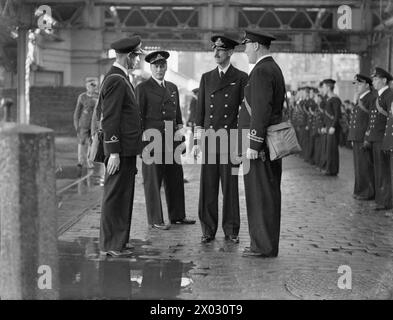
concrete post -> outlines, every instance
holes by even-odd
[[[0,299],[58,299],[58,266],[57,243],[56,196],[54,138],[54,132],[49,129],[31,125],[11,123],[3,123],[0,127],[0,267]]]
[[[26,81],[26,67],[27,45],[27,38],[28,30],[21,28],[18,33],[17,48],[17,111],[17,120],[19,123],[28,124],[30,121],[30,112],[29,103],[27,94],[28,90],[27,85],[28,81]]]

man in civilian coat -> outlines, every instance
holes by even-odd
[[[238,176],[232,172],[235,165],[231,159],[230,151],[235,152],[233,147],[237,139],[230,139],[230,130],[237,129],[237,119],[240,105],[243,98],[243,90],[247,80],[247,74],[239,70],[230,64],[230,59],[234,49],[239,43],[222,35],[216,35],[211,38],[213,44],[214,56],[218,67],[202,75],[199,89],[193,150],[194,156],[198,156],[203,146],[204,158],[201,168],[201,176],[198,213],[202,229],[201,243],[207,243],[214,240],[218,226],[218,201],[219,185],[221,180],[223,199],[223,211],[222,225],[226,240],[235,243],[239,243],[240,216],[239,211]],[[218,130],[226,132],[229,142],[225,143],[221,140],[214,146],[211,140],[215,139],[215,135]],[[206,135],[202,135],[202,130],[206,130]]]
[[[326,170],[323,174],[330,176],[337,176],[339,169],[339,134],[340,126],[339,122],[341,115],[341,101],[338,96],[334,92],[335,80],[331,79],[324,79],[322,88],[327,97],[325,108],[325,122],[327,135],[326,140]]]
[[[374,163],[375,189],[375,199],[376,205],[373,210],[386,210],[392,208],[392,194],[391,173],[390,158],[389,153],[384,150],[382,144],[385,136],[387,120],[391,106],[392,92],[388,85],[392,79],[392,75],[382,68],[376,67],[375,70],[371,76],[373,82],[373,86],[377,91],[378,96],[373,105],[370,115],[369,125],[366,134],[366,148],[370,143],[372,148]]]
[[[101,254],[110,255],[114,257],[120,257],[131,253],[127,247],[129,239],[133,204],[136,167],[136,156],[141,150],[141,117],[134,90],[128,75],[128,69],[134,69],[139,61],[139,54],[143,53],[141,46],[141,40],[139,36],[124,38],[112,43],[111,47],[116,53],[116,60],[111,68],[104,78],[99,97],[102,101],[102,128],[104,136],[105,168],[105,174],[100,231],[100,248]]]
[[[267,130],[270,125],[282,123],[282,114],[285,95],[285,81],[281,70],[270,54],[270,44],[275,38],[269,34],[246,31],[245,38],[242,43],[246,45],[245,51],[251,64],[256,63],[249,76],[247,85],[244,94],[244,101],[239,114],[239,130],[248,129],[249,146],[246,151],[246,156],[250,161],[249,172],[244,175],[245,192],[250,239],[250,246],[244,250],[243,256],[260,257],[277,257],[279,250],[279,246],[281,211],[281,189],[282,159],[270,161],[266,140]]]
[[[164,79],[167,69],[167,60],[170,54],[166,51],[155,51],[145,56],[145,61],[150,64],[152,75],[149,79],[140,83],[136,88],[138,104],[141,110],[142,122],[142,127],[144,131],[144,146],[152,142],[152,138],[145,137],[145,130],[156,129],[160,134],[163,142],[159,146],[161,150],[153,150],[153,154],[159,152],[158,162],[146,163],[145,158],[145,151],[151,153],[145,149],[143,153],[142,171],[143,177],[148,223],[153,228],[163,230],[168,230],[170,226],[164,222],[161,199],[161,185],[164,183],[169,219],[172,224],[193,224],[196,220],[190,220],[186,218],[185,211],[185,201],[183,175],[183,170],[180,160],[180,153],[178,159],[174,159],[174,153],[179,144],[181,143],[183,126],[179,100],[179,93],[176,85]]]
[[[349,129],[348,140],[352,141],[355,177],[353,197],[358,200],[369,200],[374,199],[375,195],[374,170],[372,152],[371,148],[364,148],[364,140],[369,121],[370,111],[376,98],[375,94],[372,90],[372,79],[362,74],[356,74],[353,82],[356,86],[356,93],[357,99],[356,104],[352,111],[350,120]]]

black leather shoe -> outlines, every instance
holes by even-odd
[[[233,235],[227,236],[226,234],[225,239],[226,241],[230,241],[237,244],[239,243],[239,236],[235,235]]]
[[[255,252],[250,249],[250,247],[245,247],[245,248],[242,254],[243,257],[252,257],[269,258],[273,258],[277,256],[278,255],[271,255],[271,256],[263,254],[259,252]]]
[[[114,257],[112,258],[116,258],[128,256],[132,254],[132,251],[130,250],[125,250],[119,251],[111,250],[109,251],[100,251],[100,255],[104,255]]]
[[[206,235],[203,235],[201,238],[201,243],[208,243],[214,240],[214,237]]]
[[[374,199],[374,197],[368,197],[360,196],[356,195],[358,196],[354,197],[356,200],[365,201],[375,200]]]
[[[185,218],[181,220],[171,221],[172,224],[195,224],[196,222],[197,221],[193,220],[190,219]]]
[[[127,243],[125,246],[125,249],[134,249],[134,247],[131,243]]]
[[[385,208],[387,207],[380,205],[378,205],[374,207],[373,210],[377,211],[388,210],[388,208]]]
[[[154,224],[153,223],[152,228],[160,230],[168,230],[170,229],[170,225],[167,225],[163,223],[159,224]]]

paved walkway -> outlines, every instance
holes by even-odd
[[[131,232],[131,241],[135,246],[135,254],[128,259],[115,260],[99,258],[97,246],[99,231],[101,185],[97,184],[91,188],[94,198],[80,199],[79,210],[86,210],[83,218],[60,236],[62,298],[132,298],[231,299],[386,299],[393,297],[393,218],[389,213],[371,211],[372,202],[358,202],[351,197],[353,185],[352,158],[351,151],[342,149],[340,173],[338,177],[326,177],[296,156],[285,158],[282,185],[282,217],[280,251],[277,259],[245,258],[241,256],[244,247],[249,245],[243,180],[239,181],[241,214],[240,245],[226,244],[222,230],[218,230],[217,238],[213,243],[202,245],[200,241],[201,232],[199,223],[189,226],[173,226],[170,231],[150,230],[147,225],[143,188],[140,174],[138,175]],[[185,184],[187,217],[197,219],[199,180],[199,165],[185,165],[184,170],[189,183]],[[337,269],[342,265],[350,266],[352,273],[352,289],[339,289],[337,284],[340,276]]]

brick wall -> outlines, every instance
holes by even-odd
[[[70,87],[30,87],[30,123],[49,128],[55,130],[56,135],[67,136],[75,136],[75,131],[73,127],[73,114],[78,95],[86,90],[82,87]],[[0,97],[6,97],[14,99],[14,104],[11,115],[12,117],[12,121],[16,121],[16,89],[0,89]]]

